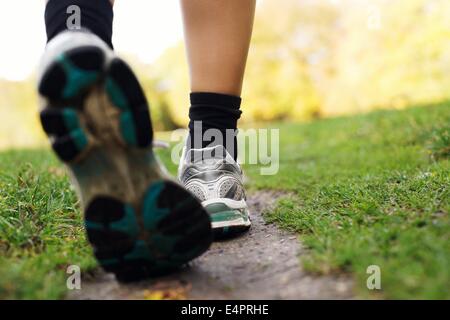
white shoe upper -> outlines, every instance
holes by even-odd
[[[186,147],[184,148],[179,168],[178,175],[180,182],[201,201],[204,206],[214,203],[222,203],[231,209],[243,209],[247,207],[246,202],[246,197],[243,184],[243,174],[239,165],[226,150],[223,146],[217,146],[200,149],[191,149],[187,151]]]

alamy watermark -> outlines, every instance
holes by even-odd
[[[69,275],[66,281],[66,285],[68,290],[81,290],[81,270],[79,266],[77,265],[71,265],[67,267],[66,273]]]
[[[215,129],[202,130],[202,122],[197,120],[194,124],[194,132],[199,132],[199,134],[194,134],[194,141],[190,143],[195,149],[199,149],[204,146],[204,142],[211,143],[210,146],[219,145],[224,145],[232,157],[234,156],[234,138],[237,137],[238,145],[238,161],[240,164],[259,165],[260,175],[274,175],[278,173],[279,169],[279,148],[280,140],[279,129],[243,129],[237,130],[231,129],[227,129],[224,134],[221,130]],[[185,132],[173,131],[171,137],[171,142],[176,142],[176,145],[172,148],[171,159],[174,164],[178,164],[181,160],[183,148],[186,146],[185,136]],[[208,156],[203,161],[208,162]]]
[[[81,28],[81,8],[76,5],[72,5],[68,7],[67,8],[66,12],[69,16],[66,21],[66,23],[67,29],[72,30],[80,30]]]
[[[366,272],[366,273],[371,275],[367,278],[366,285],[369,290],[381,290],[381,270],[379,266],[377,265],[371,265],[367,267]]]

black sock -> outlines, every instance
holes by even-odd
[[[67,22],[73,13],[67,12],[69,7],[75,5],[80,8],[80,17],[81,23],[80,27],[87,29],[99,37],[104,41],[113,49],[112,40],[113,14],[112,5],[109,0],[51,0],[46,4],[45,16],[45,20],[47,36],[48,41],[49,41],[61,32],[68,29]]]
[[[189,114],[190,119],[189,128],[190,134],[187,145],[188,148],[204,148],[210,146],[223,145],[235,160],[237,159],[237,122],[241,115],[240,104],[241,106],[241,98],[236,96],[213,93],[201,93],[193,93],[190,95],[191,103]],[[221,139],[216,139],[218,133],[221,135]],[[209,133],[212,137],[207,137]]]

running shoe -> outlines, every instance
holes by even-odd
[[[248,207],[246,201],[246,196],[243,184],[243,173],[239,165],[231,156],[224,147],[218,146],[200,149],[184,149],[179,168],[179,179],[186,189],[196,196],[200,201],[211,217],[213,230],[215,238],[221,238],[235,235],[246,231],[250,228],[251,224]]]
[[[148,104],[143,91],[135,75],[127,64],[122,60],[98,37],[87,31],[65,31],[49,42],[41,62],[38,78],[38,89],[41,99],[40,119],[44,130],[50,138],[52,147],[57,155],[67,166],[80,197],[84,212],[87,235],[99,264],[108,272],[114,272],[119,281],[132,281],[163,274],[174,270],[205,252],[209,247],[213,238],[210,217],[197,199],[170,178],[152,150],[153,134]]]

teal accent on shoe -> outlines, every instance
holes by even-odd
[[[125,111],[129,109],[127,100],[126,98],[119,87],[113,79],[109,78],[107,78],[105,86],[105,88],[108,94],[114,105],[123,111]]]
[[[66,85],[63,91],[63,98],[68,99],[72,98],[79,94],[81,90],[87,87],[93,83],[98,79],[99,72],[82,70],[78,68],[69,61],[64,54],[58,57],[58,61],[64,70],[66,75]]]
[[[131,252],[124,256],[124,258],[128,260],[143,259],[151,261],[156,259],[150,255],[150,253],[148,247],[144,241],[143,240],[139,240],[135,242],[135,246],[132,252]]]
[[[113,231],[117,231],[125,233],[131,237],[137,237],[139,232],[137,221],[134,211],[134,209],[129,205],[125,205],[125,215],[121,220],[112,222],[110,224],[110,228],[115,230]]]
[[[73,140],[75,143],[79,151],[80,151],[84,150],[87,146],[88,144],[88,140],[85,134],[81,128],[71,132],[70,135]]]
[[[229,229],[228,225],[227,227],[226,225],[223,229],[223,233],[225,234],[228,233]]]
[[[224,212],[232,210],[226,205],[223,203],[219,202],[217,203],[212,203],[206,206],[205,209],[207,210],[209,214],[212,214]]]
[[[120,126],[123,138],[128,144],[132,146],[136,146],[137,144],[137,140],[133,116],[132,116],[131,112],[123,112],[120,117]]]
[[[69,130],[67,131],[72,131],[77,129],[80,128],[80,125],[78,116],[75,110],[69,108],[65,108],[63,111],[63,116],[65,127]]]
[[[158,199],[164,187],[164,182],[157,182],[151,186],[146,193],[144,198],[143,209],[144,225],[147,230],[155,230],[159,221],[160,221],[169,214],[169,208],[161,208],[157,207]]]
[[[241,218],[245,220],[247,220],[247,219],[246,215],[238,210],[229,210],[227,211],[210,214],[212,222],[230,221],[233,220]]]

